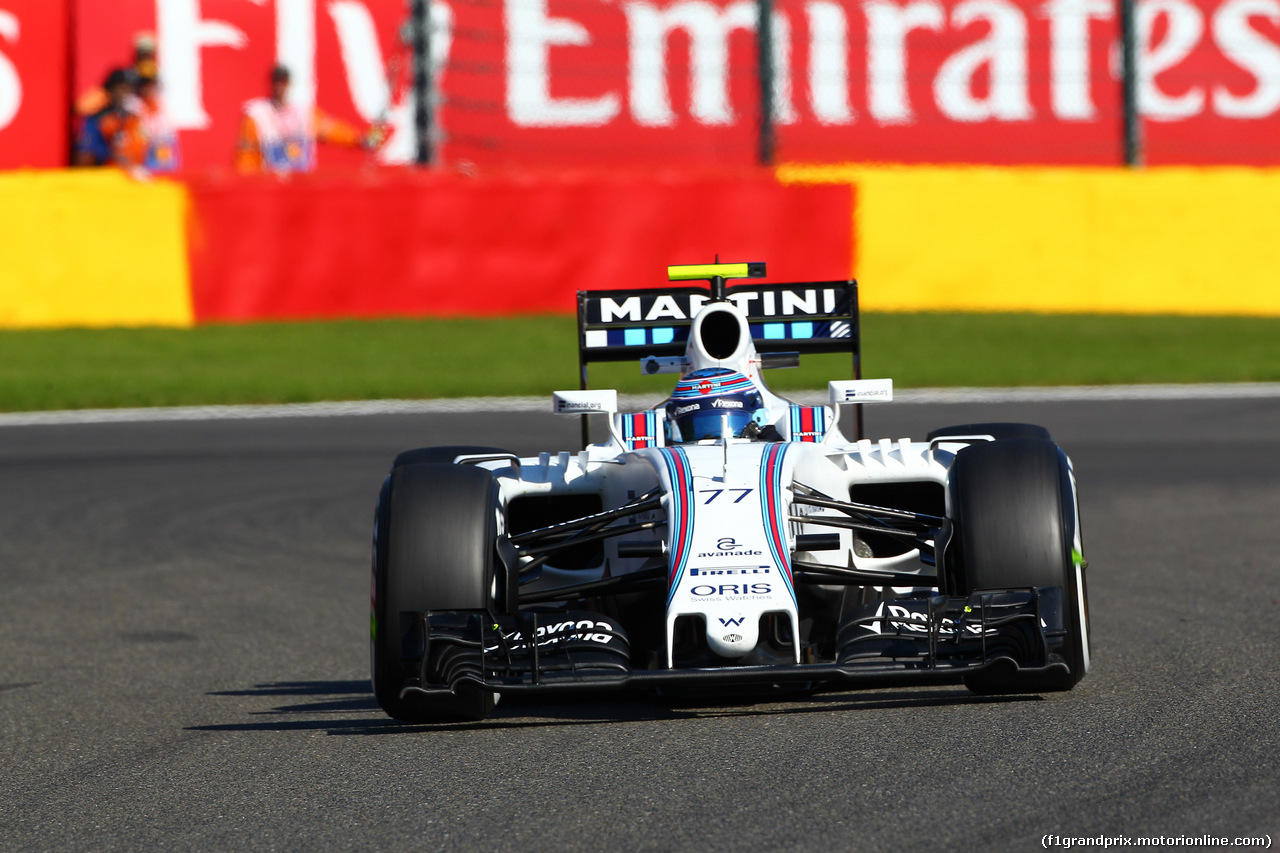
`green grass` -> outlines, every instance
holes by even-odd
[[[574,318],[549,316],[513,319],[401,320],[211,326],[188,330],[148,329],[0,331],[0,411],[70,408],[499,395],[537,395],[577,386]],[[962,314],[868,314],[863,316],[864,376],[893,376],[897,387],[1042,385],[1233,381],[1280,381],[1280,319]],[[770,385],[778,389],[823,388],[828,379],[849,376],[848,359],[836,356],[807,357],[801,369],[771,372]],[[661,394],[669,388],[673,377],[642,377],[636,364],[592,366],[592,386]]]

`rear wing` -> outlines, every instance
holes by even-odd
[[[670,357],[684,355],[694,315],[711,299],[715,284],[723,288],[724,297],[745,311],[755,348],[760,353],[850,353],[853,379],[861,379],[857,281],[840,281],[729,285],[717,281],[710,287],[682,286],[634,289],[578,291],[578,337],[580,388],[588,389],[588,365],[593,362],[639,361],[647,356]],[[857,433],[862,436],[860,405],[857,412]]]

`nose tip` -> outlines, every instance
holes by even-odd
[[[708,645],[715,654],[725,657],[740,657],[751,653],[758,643],[759,635],[758,622],[742,616],[735,617],[721,617],[708,620],[706,636]],[[733,625],[733,630],[726,630],[726,625]]]

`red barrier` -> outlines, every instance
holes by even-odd
[[[710,262],[713,258],[767,261],[773,280],[836,279],[848,276],[852,261],[852,192],[848,186],[780,186],[769,172],[705,177],[573,176],[471,179],[454,175],[389,170],[369,175],[284,182],[262,179],[194,182],[191,245],[194,308],[197,322],[388,316],[500,315],[575,311],[575,291],[586,288],[653,286],[666,281],[665,264]]]
[[[48,168],[66,165],[68,148],[67,95],[67,0],[0,0],[0,168]]]

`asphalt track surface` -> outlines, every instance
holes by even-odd
[[[480,725],[405,726],[383,716],[367,690],[368,552],[372,506],[381,477],[395,451],[425,444],[492,443],[524,453],[575,446],[576,422],[547,415],[448,414],[10,427],[0,430],[0,850],[1040,850],[1042,836],[1266,836],[1280,841],[1280,560],[1280,399],[885,406],[866,413],[872,435],[921,437],[931,427],[977,420],[1026,420],[1046,424],[1074,458],[1082,488],[1095,666],[1073,693],[1011,699],[979,699],[960,687],[841,692],[803,700],[672,704],[634,699],[501,704],[492,719]]]

